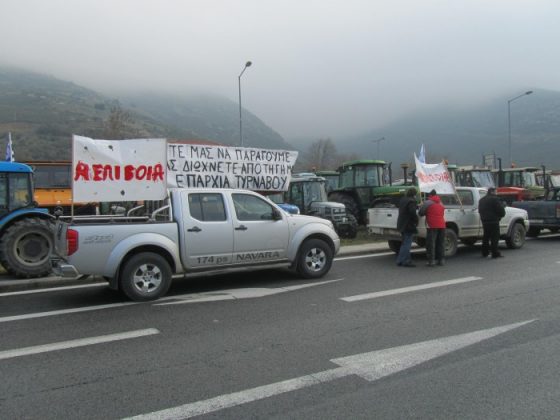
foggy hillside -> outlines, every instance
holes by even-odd
[[[379,144],[380,158],[397,163],[413,161],[413,152],[418,153],[422,143],[425,144],[428,161],[435,162],[448,159],[450,163],[465,164],[482,164],[482,154],[495,153],[497,157],[501,157],[504,163],[509,162],[508,119],[508,98],[501,97],[479,107],[463,109],[429,109],[400,119],[393,123],[359,136],[336,141],[336,147],[358,153],[363,157],[377,158],[377,146],[375,140],[385,137]],[[560,168],[560,92],[534,89],[533,93],[511,102],[511,148],[513,161],[519,166],[539,166],[543,163],[549,167]]]
[[[161,123],[175,128],[180,132],[190,132],[193,138],[214,140],[229,145],[240,145],[239,122],[239,105],[223,97],[212,95],[202,95],[176,96],[153,93],[123,95],[123,100],[131,109],[147,114]],[[242,118],[243,142],[245,147],[258,147],[278,149],[284,149],[291,148],[279,134],[265,124],[257,117],[248,110],[242,109]]]
[[[77,134],[97,138],[133,138],[160,137],[176,139],[207,139],[226,144],[239,144],[239,114],[238,105],[225,98],[206,96],[181,98],[150,94],[124,98],[111,98],[72,83],[44,75],[11,68],[0,68],[0,137],[4,143],[8,132],[12,133],[13,144],[17,160],[66,160],[71,158],[71,134]],[[264,147],[278,149],[292,148],[283,140],[281,136],[248,111],[243,109],[243,131],[246,146]],[[117,107],[122,111],[117,134],[111,123],[111,110]]]

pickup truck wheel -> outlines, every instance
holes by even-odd
[[[448,228],[445,230],[444,247],[444,254],[446,258],[454,256],[456,254],[458,246],[458,239],[457,235],[454,230]]]
[[[402,242],[397,240],[389,240],[388,243],[390,250],[397,254],[399,253],[401,245]]]
[[[19,278],[41,277],[50,274],[52,270],[50,259],[51,252],[53,248],[53,230],[51,225],[48,220],[39,218],[30,218],[17,221],[4,232],[0,241],[0,247],[1,263],[8,272]]]
[[[147,252],[135,255],[126,262],[121,272],[119,283],[121,291],[130,299],[134,301],[149,301],[158,299],[166,293],[171,285],[172,277],[171,269],[167,261],[161,256],[155,253]]]
[[[304,242],[301,247],[298,258],[297,273],[304,278],[319,278],[325,275],[330,270],[333,259],[333,253],[331,249],[325,241],[318,239],[309,239]]]
[[[506,239],[506,243],[509,249],[519,249],[524,245],[526,234],[525,228],[520,223],[516,223],[512,228],[510,235]]]
[[[528,231],[526,236],[533,237],[538,237],[540,233],[541,229],[537,227],[530,227]]]

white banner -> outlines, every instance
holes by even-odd
[[[72,178],[73,198],[74,202],[86,202],[160,200],[166,197],[166,166],[167,156],[166,139],[99,140],[73,135]]]
[[[455,190],[454,185],[446,166],[443,162],[438,164],[429,164],[420,162],[414,153],[416,168],[416,176],[418,180],[419,188],[421,192],[429,192],[434,189],[439,194],[455,194]]]
[[[239,188],[260,191],[287,191],[289,184],[291,171],[299,152],[291,151],[222,146],[174,143],[168,143],[167,182],[169,187],[222,188]]]

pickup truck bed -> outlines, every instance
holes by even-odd
[[[527,211],[530,223],[530,227],[528,231],[528,236],[535,237],[539,235],[542,229],[548,229],[553,232],[557,232],[560,228],[560,189],[559,187],[548,190],[544,200],[528,201],[517,201],[512,203],[512,206],[518,208],[523,209]]]

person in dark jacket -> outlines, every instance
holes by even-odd
[[[411,260],[411,255],[410,251],[412,243],[412,237],[417,232],[418,216],[416,212],[417,203],[415,198],[417,192],[415,188],[409,188],[406,193],[406,195],[402,197],[399,203],[399,209],[397,223],[397,229],[401,234],[402,240],[399,252],[396,261],[398,266],[409,267],[415,267]]]
[[[434,266],[436,259],[438,265],[442,266],[445,262],[444,257],[444,244],[446,224],[444,215],[445,209],[440,198],[435,190],[432,190],[429,194],[427,199],[423,204],[418,212],[419,216],[426,216],[427,232],[426,242],[427,264],[429,266]]]
[[[495,188],[492,187],[488,189],[487,195],[480,199],[478,208],[483,228],[482,257],[487,257],[491,254],[492,258],[504,257],[498,250],[498,244],[500,236],[500,230],[499,225],[500,219],[505,216],[505,208],[497,196]]]

